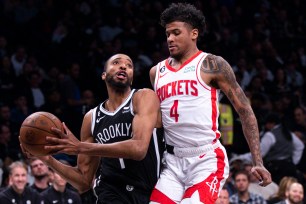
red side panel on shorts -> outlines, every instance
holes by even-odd
[[[156,202],[162,204],[175,204],[175,202],[173,201],[164,194],[158,190],[154,188],[151,195],[150,200],[154,202]]]
[[[224,163],[225,156],[223,151],[219,148],[218,147],[215,151],[217,158],[217,172],[213,173],[203,181],[187,189],[182,199],[187,198],[191,198],[193,194],[197,191],[198,191],[199,195],[199,199],[202,203],[209,204],[214,204],[218,197],[218,192],[220,188],[220,182],[224,179],[223,174],[224,176],[225,161]]]

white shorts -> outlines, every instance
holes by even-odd
[[[219,193],[228,177],[229,171],[229,164],[225,148],[217,141],[216,143],[194,148],[184,148],[174,149],[174,154],[165,153],[165,160],[166,164],[156,185],[153,191],[150,199],[152,204],[172,204],[177,203],[186,204],[197,203],[214,204],[218,197]]]

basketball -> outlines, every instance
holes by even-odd
[[[63,130],[61,121],[54,115],[48,112],[35,112],[27,117],[23,122],[20,129],[20,142],[25,150],[26,150],[30,153],[35,156],[42,156],[46,155],[51,154],[50,150],[45,150],[44,147],[46,145],[52,145],[52,143],[46,141],[46,136],[53,137],[60,137],[51,131],[51,127],[55,127],[59,129]]]

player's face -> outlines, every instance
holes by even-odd
[[[132,84],[133,76],[133,69],[134,69],[132,60],[126,55],[121,54],[117,54],[110,58],[108,61],[106,72],[103,73],[102,78],[102,79],[106,81],[106,83],[115,88],[120,89],[125,89],[131,85]]]
[[[13,169],[11,174],[10,177],[10,183],[14,190],[19,193],[23,192],[25,187],[27,183],[27,170],[22,167],[17,167]]]
[[[286,193],[286,197],[287,195],[289,202],[290,200],[290,203],[294,204],[298,204],[302,203],[303,199],[303,189],[302,185],[297,183],[293,183],[290,188]]]
[[[166,31],[167,41],[169,52],[171,57],[175,58],[179,58],[181,57],[195,46],[198,35],[198,30],[196,29],[192,29],[190,25],[186,23],[177,21],[175,21],[166,25]]]
[[[48,166],[45,164],[40,160],[35,160],[31,163],[30,167],[31,165],[31,171],[33,176],[35,177],[39,177],[44,178],[42,177],[48,176]]]

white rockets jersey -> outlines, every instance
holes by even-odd
[[[199,51],[182,65],[179,69],[175,69],[169,65],[168,59],[161,62],[156,65],[156,74],[154,88],[161,102],[162,120],[165,132],[166,143],[176,147],[195,147],[213,143],[220,137],[220,133],[218,130],[218,120],[219,112],[218,108],[219,100],[219,94],[220,90],[211,87],[204,83],[200,75],[200,67],[207,54],[201,51]]]

